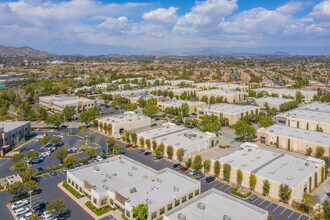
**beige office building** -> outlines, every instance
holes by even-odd
[[[125,131],[136,131],[144,129],[149,128],[151,124],[151,118],[144,115],[136,114],[135,112],[129,111],[122,114],[120,114],[96,119],[98,120],[98,130],[105,133],[109,132],[104,130],[105,125],[109,126],[111,123],[112,129],[112,136],[116,137],[120,137]]]
[[[184,93],[186,93],[188,96],[199,91],[200,91],[200,89],[185,87],[187,88],[183,88],[173,89],[172,91],[175,97],[176,96],[180,96]]]
[[[281,105],[295,100],[286,98],[270,97],[262,97],[264,98],[259,98],[255,99],[255,103],[259,106],[263,108],[265,107],[265,104],[269,104],[267,105],[271,108],[281,109],[280,108]]]
[[[288,154],[273,150],[260,147],[258,145],[251,143],[245,143],[241,145],[241,149],[230,153],[212,160],[212,165],[217,159],[222,165],[228,163],[231,167],[230,181],[236,184],[237,180],[236,178],[237,170],[241,170],[243,174],[243,180],[241,184],[244,187],[250,188],[249,181],[251,173],[255,174],[257,178],[257,181],[255,189],[256,192],[263,193],[263,181],[267,179],[270,183],[270,191],[269,196],[275,199],[279,200],[279,189],[281,184],[285,184],[289,186],[292,191],[290,200],[287,202],[291,203],[293,200],[297,201],[301,201],[304,191],[309,193],[316,187],[318,187],[321,182],[326,179],[326,174],[325,163],[323,160],[311,157],[299,156]]]
[[[259,88],[255,89],[252,89],[258,93],[263,92],[267,94],[269,96],[276,96],[280,98],[290,98],[295,99],[297,92],[299,92],[304,96],[304,100],[307,104],[307,102],[311,102],[315,94],[316,96],[317,92],[318,91],[312,90],[293,89],[283,88]]]
[[[85,196],[92,204],[98,208],[108,205],[122,212],[126,218],[134,220],[132,209],[140,203],[148,203],[148,213],[147,218],[148,220],[161,218],[167,212],[185,203],[199,195],[201,192],[201,183],[198,181],[168,168],[157,171],[125,156],[121,155],[112,157],[100,162],[67,171],[67,183],[75,189],[80,194]]]
[[[78,97],[71,95],[67,95],[63,94],[65,95],[56,95],[39,97],[39,105],[44,108],[60,113],[62,113],[64,108],[67,106],[74,106],[76,113],[79,113],[83,111],[87,110],[96,106],[96,102],[94,100],[83,98]]]
[[[208,115],[215,115],[220,119],[227,118],[230,126],[234,124],[241,119],[241,118],[250,114],[258,114],[261,112],[261,108],[257,106],[245,105],[228,104],[224,103],[218,103],[220,104],[216,104],[202,107],[197,109],[197,118],[201,120],[203,116]]]
[[[141,98],[147,101],[148,100],[152,99],[156,99],[157,101],[158,102],[161,98],[161,96],[156,96],[151,94],[145,93],[140,93],[142,94],[129,95],[123,96],[129,99],[131,103],[135,104],[133,103],[139,104],[139,102],[138,102],[140,98]]]
[[[205,102],[197,101],[196,102],[192,101],[178,100],[172,99],[168,99],[170,100],[163,101],[159,101],[157,105],[161,108],[160,109],[164,110],[167,108],[181,108],[182,104],[186,103],[189,107],[189,111],[188,114],[190,114],[196,112],[197,108],[203,107],[203,106],[207,105]]]
[[[330,113],[321,111],[311,110],[299,109],[299,108],[280,114],[276,115],[276,120],[281,124],[283,124],[292,127],[300,128],[308,130],[319,131],[321,131],[325,133],[330,133]]]
[[[206,82],[202,83],[196,83],[195,86],[197,88],[205,90],[214,89],[226,90],[235,91],[248,92],[248,86],[246,85],[235,84],[223,83],[209,82]]]
[[[325,150],[325,155],[329,157],[330,145],[330,134],[309,130],[302,129],[300,128],[296,128],[278,124],[276,124],[266,128],[259,128],[257,132],[257,139],[259,143],[266,144],[278,148],[285,149],[291,151],[300,152],[298,153],[306,154],[308,148],[312,148],[312,154],[315,155],[317,146],[322,146]]]
[[[196,92],[197,97],[200,99],[204,96],[208,97],[208,101],[213,96],[214,98],[223,97],[223,100],[228,102],[230,103],[234,103],[241,102],[246,100],[246,95],[248,95],[244,92],[227,90],[213,89],[211,90],[207,90]]]

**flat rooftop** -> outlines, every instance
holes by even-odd
[[[234,84],[225,83],[209,82],[204,82],[202,83],[197,83],[194,85],[199,86],[204,86],[219,87],[226,87],[235,89],[236,88],[241,88],[246,87],[246,85]]]
[[[149,118],[150,117],[144,116],[146,115],[137,114],[133,112],[126,112],[122,114],[112,115],[114,116],[108,116],[101,118],[97,119],[100,121],[105,123],[118,124],[127,123],[141,120]]]
[[[54,103],[56,103],[60,104],[64,106],[70,104],[74,104],[78,102],[84,102],[82,103],[89,102],[94,102],[94,100],[85,98],[75,97],[75,99],[65,100],[61,101],[63,100],[55,100]]]
[[[109,191],[115,192],[122,188],[129,186],[137,182],[145,180],[155,175],[157,171],[135,161],[123,156],[120,157],[116,156],[106,160],[68,171],[70,173],[83,182],[86,180],[94,187],[95,185],[94,190],[100,194],[103,194]]]
[[[212,89],[210,90],[198,91],[197,94],[224,94],[222,95],[231,94],[247,94],[244,92],[238,91],[226,90],[216,89]]]
[[[318,93],[314,90],[310,90],[296,89],[280,88],[258,88],[256,89],[252,89],[255,91],[263,91],[268,92],[283,93],[295,95],[297,93],[295,92],[300,92],[304,95],[305,94]]]
[[[167,100],[162,102],[162,103],[167,105],[171,105],[176,107],[180,107],[185,103],[189,105],[187,106],[192,106],[204,104],[206,105],[206,103],[205,102],[197,101],[190,101],[182,100],[171,99]]]
[[[268,215],[267,211],[257,207],[233,196],[227,194],[215,189],[211,189],[206,192],[200,195],[185,203],[165,214],[164,220],[177,220],[179,215],[183,216],[189,220],[217,220],[222,219],[226,215],[232,220],[266,220]]]
[[[305,141],[323,145],[329,145],[330,147],[330,134],[322,132],[320,132],[298,128],[283,125],[275,124],[271,126],[264,129],[268,131],[271,133],[276,135],[283,136],[294,139],[303,140]]]
[[[138,94],[128,95],[125,97],[130,98],[136,98],[138,99],[142,97],[142,98],[146,100],[154,98],[160,98],[160,96],[156,96],[148,93],[140,93],[142,94]]]
[[[187,128],[180,126],[161,126],[158,127],[139,132],[137,132],[138,134],[153,140],[159,141],[177,148],[182,148],[186,150],[186,153],[191,153],[200,151],[202,149],[208,148],[211,144],[210,139],[216,135],[212,133],[205,133],[201,131]]]
[[[202,107],[200,108],[206,111],[211,111],[225,113],[236,113],[236,114],[240,113],[244,113],[248,111],[253,111],[257,109],[261,109],[261,108],[257,106],[245,105],[241,105],[222,103],[218,103],[220,104],[216,104]]]
[[[184,88],[180,88],[171,90],[174,92],[189,92],[198,91],[201,89],[195,88],[186,87]]]
[[[277,117],[285,117],[295,119],[303,119],[303,120],[319,122],[324,123],[330,123],[330,116],[328,112],[321,112],[309,110],[299,109],[294,109],[287,112],[283,113],[277,115]]]
[[[316,102],[313,102],[299,106],[299,109],[315,111],[323,112],[327,112],[330,113],[330,103]]]
[[[262,97],[264,98],[259,98],[255,99],[256,102],[264,104],[265,102],[277,105],[279,105],[289,102],[293,101],[295,100],[286,98],[272,97]]]
[[[268,163],[274,160],[275,160],[283,155],[282,153],[273,151],[263,148],[262,148],[255,144],[248,144],[245,146],[240,150],[235,151],[227,155],[218,157],[214,160],[219,160],[220,163],[223,164],[227,163],[236,168],[250,172],[254,172],[264,166]]]
[[[148,210],[150,214],[164,207],[171,203],[176,199],[180,199],[184,196],[196,190],[200,189],[200,182],[181,174],[167,168],[168,169],[161,170],[160,173],[146,180],[138,182],[133,185],[127,186],[119,190],[118,193],[128,199],[127,203],[131,205],[132,207],[137,206],[141,202],[148,203]]]
[[[298,185],[308,177],[314,174],[322,164],[323,161],[318,162],[316,158],[310,158],[310,159],[302,157],[286,154],[281,157],[258,170],[256,174],[265,178],[281,183],[286,184],[292,187],[296,187]]]
[[[27,121],[14,121],[12,122],[0,121],[0,128],[1,128],[5,129],[2,131],[7,132],[8,132],[18,128],[31,122]]]

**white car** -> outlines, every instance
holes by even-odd
[[[45,153],[48,157],[51,153],[50,151],[46,151]]]
[[[43,220],[52,220],[56,219],[56,216],[54,214],[46,212],[43,212],[42,217]]]
[[[15,216],[23,215],[24,214],[29,211],[30,211],[30,208],[28,207],[25,207],[17,209],[14,211]]]
[[[27,220],[32,214],[32,212],[29,212],[27,213],[23,216],[19,219],[21,220]]]
[[[15,202],[15,203],[10,205],[11,209],[14,209],[19,208],[29,203],[28,200],[22,200]]]
[[[98,156],[95,158],[99,161],[102,161],[104,159],[100,156]]]

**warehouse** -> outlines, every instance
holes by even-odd
[[[257,92],[257,94],[261,92],[265,93],[269,96],[275,96],[281,98],[290,98],[295,99],[296,97],[297,92],[300,92],[304,97],[303,101],[304,100],[307,104],[307,102],[311,102],[314,97],[317,93],[317,91],[313,90],[292,89],[283,88],[259,88],[255,89],[252,89]]]
[[[159,106],[161,110],[165,110],[167,108],[181,108],[182,104],[187,104],[189,108],[189,110],[188,114],[195,113],[198,107],[199,108],[205,106],[206,104],[205,102],[197,101],[196,102],[190,101],[181,100],[169,99],[170,100],[162,101],[158,102],[158,108]]]
[[[210,100],[211,97],[218,98],[222,97],[222,98],[224,102],[235,103],[244,101],[246,99],[246,95],[248,95],[244,92],[227,90],[213,89],[211,90],[207,90],[196,92],[197,97],[201,99],[201,98],[205,96]]]
[[[215,89],[228,90],[235,91],[248,92],[248,87],[247,85],[233,84],[224,83],[208,82],[202,82],[204,83],[199,83],[195,84],[195,87],[198,88],[205,90],[208,89]]]
[[[259,106],[263,108],[265,108],[265,104],[266,104],[270,107],[268,108],[275,108],[279,110],[281,105],[287,103],[294,101],[293,99],[284,98],[272,97],[262,97],[264,98],[259,98],[255,99],[255,103]]]

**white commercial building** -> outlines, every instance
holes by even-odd
[[[120,137],[123,133],[125,131],[136,131],[144,129],[150,127],[151,123],[151,118],[144,115],[136,114],[135,112],[129,111],[122,114],[120,114],[96,119],[98,120],[98,130],[108,133],[110,131],[105,127],[111,126],[111,134],[115,137]]]
[[[171,90],[173,92],[174,96],[178,96],[180,97],[183,93],[187,93],[186,94],[188,98],[191,94],[198,92],[196,91],[200,91],[200,89],[193,88],[187,87],[183,88],[179,88]]]
[[[201,99],[201,98],[205,96],[210,100],[211,97],[218,98],[222,98],[224,102],[235,103],[244,101],[246,98],[247,93],[245,92],[235,91],[229,90],[211,89],[212,90],[207,90],[196,92],[197,97]]]
[[[326,102],[310,102],[312,103],[304,104],[299,106],[299,109],[313,111],[321,112],[325,112],[330,113],[330,103]]]
[[[246,85],[234,84],[224,83],[208,82],[205,82],[201,83],[196,83],[195,86],[196,88],[205,89],[203,90],[210,89],[217,89],[226,90],[230,90],[234,91],[234,90],[243,92],[247,92],[248,90],[248,86]]]
[[[268,211],[262,209],[252,204],[246,202],[240,199],[220,191],[213,188],[198,196],[184,204],[173,210],[164,215],[164,220],[179,220],[183,219],[190,220],[243,220],[267,220],[268,216]]]
[[[280,109],[280,106],[283,104],[288,103],[295,100],[286,98],[270,97],[262,97],[264,98],[259,98],[255,99],[255,103],[259,106],[264,108],[266,103],[270,108],[272,108]]]
[[[173,99],[169,99],[165,101],[161,101],[157,104],[160,109],[164,110],[167,108],[181,108],[182,104],[187,104],[189,108],[189,110],[188,114],[190,114],[196,112],[197,108],[204,107],[202,106],[208,105],[204,102],[198,101],[191,101],[179,100]]]
[[[304,97],[303,101],[304,100],[306,102],[310,102],[317,93],[317,91],[313,90],[292,89],[285,88],[259,88],[255,89],[252,89],[258,93],[263,92],[267,94],[269,96],[276,96],[280,98],[290,98],[295,99],[296,97],[297,92],[300,92]]]
[[[9,145],[18,144],[14,141],[19,141],[24,140],[30,137],[30,130],[31,122],[27,121],[16,121],[9,120],[5,121],[0,121],[0,147],[4,145]]]
[[[103,207],[109,205],[116,208],[124,213],[127,218],[134,219],[132,209],[140,203],[148,203],[148,212],[147,219],[157,219],[170,210],[188,201],[201,193],[201,182],[186,176],[168,168],[158,171],[152,169],[125,156],[115,156],[100,162],[72,170],[67,171],[67,182],[81,194],[86,196],[92,203],[95,207]]]

